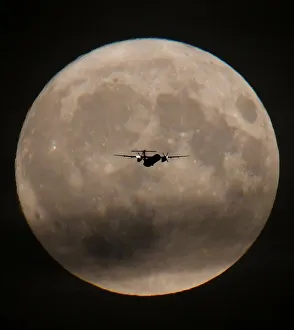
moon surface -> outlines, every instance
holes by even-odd
[[[56,75],[39,94],[28,113],[22,128],[17,148],[16,163],[17,192],[25,218],[34,234],[48,253],[68,271],[85,281],[110,291],[131,295],[159,295],[182,291],[201,285],[222,273],[237,261],[255,241],[265,225],[273,206],[279,180],[279,152],[271,121],[262,103],[248,83],[232,68],[210,53],[180,42],[161,39],[134,39],[107,45],[80,57]],[[186,159],[178,159],[146,168],[132,159],[113,157],[113,153],[126,153],[138,148],[191,155]]]

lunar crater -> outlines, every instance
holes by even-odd
[[[238,97],[236,104],[237,107],[241,114],[244,119],[251,123],[254,123],[257,118],[257,110],[254,101],[242,94]]]

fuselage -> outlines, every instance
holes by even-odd
[[[156,154],[152,156],[147,158],[144,157],[143,160],[143,165],[146,167],[150,167],[154,165],[163,158],[158,154]]]

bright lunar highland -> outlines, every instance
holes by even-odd
[[[162,39],[134,39],[107,45],[80,57],[56,75],[39,94],[28,113],[23,125],[18,143],[16,159],[16,173],[17,191],[24,215],[35,236],[52,257],[68,271],[87,282],[110,291],[131,295],[158,295],[182,291],[201,285],[222,273],[237,261],[255,241],[266,223],[274,203],[279,179],[279,151],[271,121],[262,103],[248,83],[236,71],[212,54],[186,44]],[[189,158],[160,162],[148,169],[132,159],[113,157],[114,153],[128,153],[133,149],[149,149],[172,154],[190,154]]]

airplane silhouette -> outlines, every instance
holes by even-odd
[[[178,158],[189,157],[189,155],[175,155],[169,156],[169,153],[163,153],[163,157],[155,151],[149,150],[132,150],[130,151],[138,154],[136,155],[116,154],[113,155],[116,156],[128,158],[136,158],[138,163],[139,162],[143,161],[143,165],[146,167],[154,166],[155,164],[161,160],[161,162],[167,162],[170,160],[168,159]],[[146,152],[151,152],[155,153],[155,154],[151,156],[147,155],[146,156]]]

